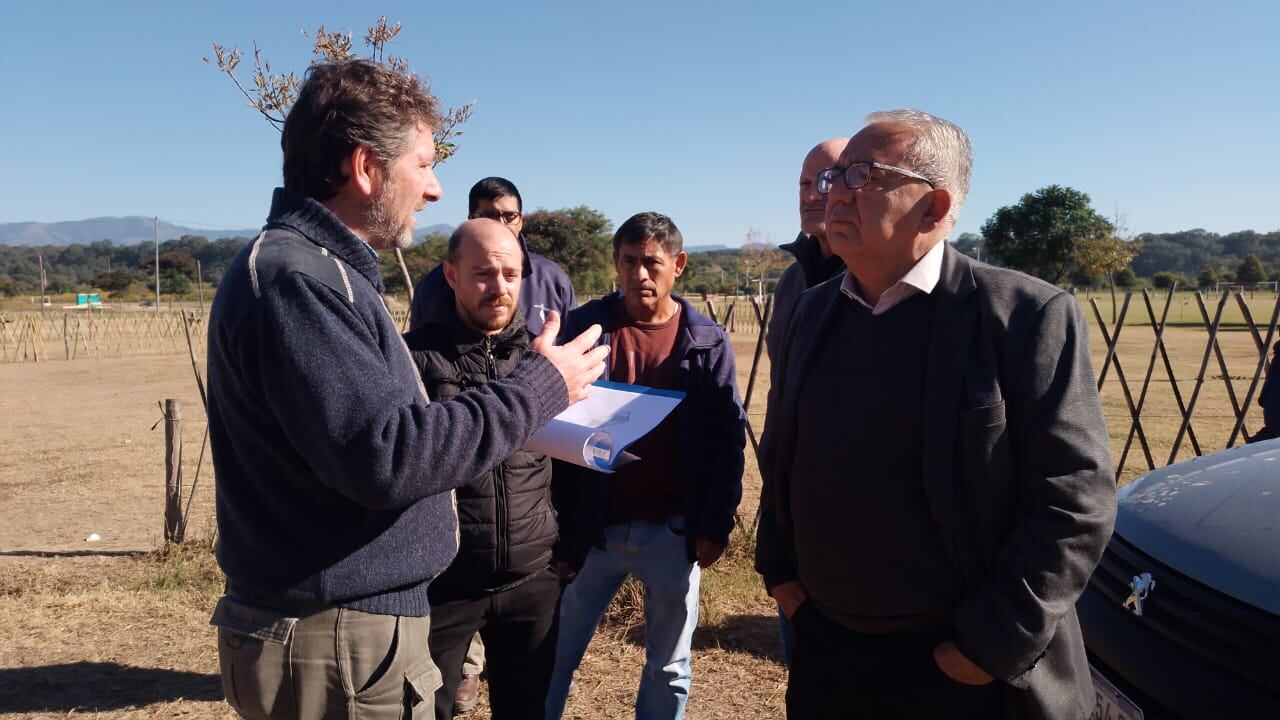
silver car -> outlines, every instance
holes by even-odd
[[[1077,607],[1093,669],[1097,699],[1094,717],[1112,720],[1175,718],[1280,718],[1280,440],[1271,440],[1218,452],[1156,470],[1120,488],[1115,534]]]

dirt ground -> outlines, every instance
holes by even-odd
[[[195,471],[205,422],[187,358],[178,356],[0,366],[0,718],[232,717],[220,698],[215,647],[207,620],[220,580],[207,551],[196,548],[177,557],[156,556],[163,509],[163,427],[157,401],[177,397],[184,406],[185,473],[188,492]],[[774,610],[750,569],[750,560],[740,546],[704,577],[702,624],[695,640],[694,682],[688,712],[690,719],[780,717],[786,676],[778,660]],[[643,658],[641,630],[613,624],[598,633],[578,676],[583,691],[569,702],[568,717],[628,718]],[[1224,447],[1234,419],[1218,363],[1212,359],[1197,398],[1194,429],[1204,452]],[[1152,383],[1142,416],[1155,465],[1165,465],[1181,420],[1167,379]],[[1189,402],[1205,348],[1205,331],[1182,327],[1167,331],[1166,340],[1183,395]],[[1119,356],[1136,403],[1152,350],[1152,328],[1135,326],[1122,331]],[[1246,331],[1222,333],[1228,372],[1240,397],[1245,394],[1259,356],[1254,342]],[[1113,363],[1102,391],[1115,458],[1120,457],[1129,427],[1128,410]],[[206,455],[190,517],[189,537],[207,542],[212,534],[212,472]],[[758,497],[759,479],[749,445],[742,515],[749,527]],[[768,386],[766,360],[751,399],[751,425],[760,430]],[[741,391],[745,394],[755,339],[735,337]],[[1137,443],[1127,456],[1126,480],[1147,465]],[[1105,346],[1096,327],[1092,331],[1096,371],[1102,369]],[[1248,429],[1255,430],[1261,415],[1254,409]],[[1179,458],[1192,454],[1185,439]],[[1165,376],[1158,360],[1156,380]],[[485,717],[483,706],[471,716]]]
[[[169,397],[182,401],[185,473],[188,490],[193,479],[206,420],[187,356],[176,356],[0,365],[0,519],[0,555],[103,553],[152,550],[163,533],[164,425],[151,428],[163,415],[157,403]],[[212,474],[207,452],[192,510],[189,533],[198,536],[207,532],[212,510]],[[95,532],[102,540],[88,544],[85,539]]]
[[[186,493],[195,475],[205,420],[188,358],[176,355],[138,359],[95,360],[0,366],[0,652],[0,718],[235,717],[222,702],[213,632],[206,623],[219,590],[216,569],[204,551],[196,564],[204,576],[192,591],[190,580],[153,556],[163,530],[164,430],[157,401],[172,397],[182,401]],[[778,661],[775,612],[750,571],[750,559],[739,553],[705,575],[703,621],[698,638],[689,718],[775,717],[780,713],[785,676]],[[642,631],[613,626],[598,633],[578,675],[583,692],[571,700],[565,717],[618,718],[630,716],[643,656]],[[212,535],[213,476],[206,453],[190,515],[189,538],[207,542]],[[758,474],[749,458],[742,508],[746,525],[752,522],[759,491]],[[736,340],[741,388],[746,391],[754,340]],[[762,410],[768,386],[765,369],[753,394],[752,407]],[[763,411],[751,413],[754,425],[763,424]],[[487,717],[483,704],[470,716]],[[91,532],[102,539],[86,543]]]

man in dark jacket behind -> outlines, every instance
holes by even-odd
[[[628,449],[642,459],[622,466],[613,475],[584,471],[562,485],[561,560],[579,571],[563,594],[555,671],[547,698],[547,718],[561,716],[572,678],[603,612],[629,574],[644,584],[646,661],[636,699],[636,717],[642,720],[682,718],[691,682],[691,639],[697,623],[700,571],[715,564],[726,546],[742,491],[745,416],[737,395],[734,353],[725,331],[670,291],[687,263],[681,234],[669,217],[656,213],[640,213],[620,225],[612,244],[620,291],[591,302],[570,314],[565,332],[599,323],[606,329],[599,342],[611,348],[606,377],[614,381],[685,392],[682,402],[664,422]]]
[[[540,333],[550,311],[558,311],[562,318],[578,306],[571,281],[565,270],[552,260],[528,250],[523,233],[522,197],[514,183],[502,177],[487,177],[475,183],[468,193],[468,219],[486,218],[500,222],[516,237],[523,252],[521,292],[518,305],[530,336],[535,337]],[[431,312],[431,305],[440,304],[445,312],[452,311],[452,290],[443,278],[443,263],[431,271],[417,284],[411,309],[410,330],[419,327]]]
[[[772,374],[777,365],[776,348],[781,342],[800,297],[805,291],[844,271],[846,266],[841,258],[833,254],[827,241],[825,220],[826,196],[818,191],[818,175],[833,165],[849,139],[842,137],[827,140],[813,147],[806,155],[802,164],[799,186],[800,233],[794,241],[779,247],[795,255],[795,262],[786,268],[775,287],[769,324],[766,335],[766,344]],[[779,608],[779,635],[784,664],[790,669],[795,639],[790,619]]]
[[[827,197],[817,191],[818,174],[832,166],[847,143],[849,138],[840,137],[827,140],[813,147],[804,158],[799,183],[799,199],[800,233],[794,241],[778,247],[791,253],[796,261],[784,270],[775,287],[770,320],[766,335],[766,346],[772,363],[775,349],[785,334],[787,324],[802,293],[845,270],[844,260],[833,254],[826,238],[826,228],[824,218]]]
[[[452,565],[429,586],[434,619],[430,633],[431,654],[442,671],[444,687],[436,696],[436,718],[446,720],[453,716],[457,688],[472,635],[478,630],[486,646],[492,714],[496,718],[534,717],[541,710],[554,659],[557,608],[560,592],[558,576],[547,568],[557,536],[555,512],[551,503],[551,469],[548,457],[518,451],[456,490],[461,543]],[[521,286],[522,251],[515,237],[494,220],[468,220],[453,233],[442,273],[453,291],[454,307],[433,303],[421,326],[404,336],[430,399],[441,402],[510,374],[530,344],[517,304]]]

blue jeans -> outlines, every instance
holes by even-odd
[[[636,720],[678,720],[683,717],[692,677],[690,664],[692,635],[697,623],[700,568],[689,561],[682,518],[672,518],[666,523],[630,523],[605,527],[605,549],[592,548],[576,578],[566,587],[561,601],[559,634],[555,665],[546,702],[546,718],[558,720],[563,712],[569,685],[607,606],[628,575],[634,575],[644,586],[646,659],[636,699]]]
[[[779,634],[782,656],[784,665],[788,670],[791,668],[795,645],[795,630],[791,621],[785,614],[780,605],[778,608]]]

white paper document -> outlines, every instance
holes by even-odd
[[[587,398],[569,407],[531,437],[523,449],[599,471],[612,472],[615,468],[639,458],[625,449],[656,427],[684,398],[684,392],[604,381],[594,383]]]

